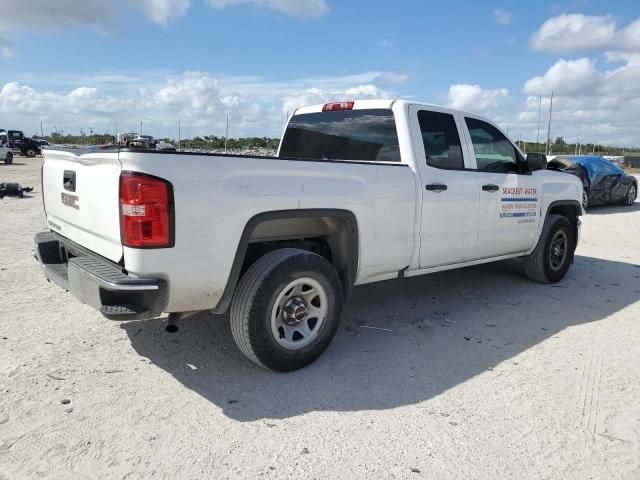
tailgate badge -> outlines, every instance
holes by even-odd
[[[71,195],[63,192],[61,194],[61,200],[63,204],[74,209],[79,210],[79,197],[75,195]]]

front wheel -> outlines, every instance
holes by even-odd
[[[568,219],[563,216],[550,214],[546,222],[537,247],[531,255],[523,258],[525,273],[529,279],[542,283],[556,283],[563,279],[570,266],[575,248],[575,233]]]
[[[13,162],[13,154],[12,152],[8,152],[5,159],[5,164],[12,164]]]
[[[632,184],[629,188],[625,197],[623,201],[623,204],[629,206],[633,206],[635,202],[637,195],[637,188],[635,184]]]
[[[583,190],[582,199],[582,206],[584,211],[586,211],[589,207],[589,196],[588,191],[585,187]]]
[[[230,316],[232,334],[239,349],[254,363],[269,369],[281,372],[293,371],[305,367],[315,360],[326,350],[335,334],[339,323],[343,299],[340,279],[334,267],[321,256],[304,250],[288,248],[269,252],[253,264],[243,276],[238,285],[231,303]]]

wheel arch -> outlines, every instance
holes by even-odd
[[[573,227],[576,241],[579,235],[578,228],[578,224],[579,218],[583,213],[582,205],[578,201],[572,200],[559,200],[551,203],[548,207],[543,220],[540,231],[540,236],[538,239],[538,243],[539,241],[550,214],[560,215],[566,217]]]
[[[228,308],[241,275],[252,262],[248,263],[250,252],[253,246],[265,241],[273,245],[270,251],[280,248],[292,247],[291,242],[320,241],[326,243],[330,253],[329,260],[337,269],[343,285],[344,298],[346,299],[354,283],[357,274],[359,254],[359,239],[357,219],[352,211],[340,209],[296,209],[265,212],[256,215],[249,220],[243,230],[235,255],[231,270],[222,296],[213,313],[224,313]]]

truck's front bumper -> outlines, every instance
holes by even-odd
[[[99,310],[105,317],[115,320],[134,320],[154,318],[161,315],[166,304],[167,296],[167,286],[164,280],[133,277],[124,272],[122,267],[106,260],[51,232],[42,232],[35,235],[36,258],[44,270],[47,279],[73,294],[78,300]]]

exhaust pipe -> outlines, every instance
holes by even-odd
[[[178,323],[181,318],[181,314],[177,313],[171,313],[168,318],[165,327],[165,331],[168,333],[173,333],[171,334],[177,333],[179,329],[178,324]]]
[[[165,327],[165,331],[173,334],[179,331],[178,323],[182,320],[200,313],[200,311],[192,311],[188,312],[178,312],[170,313],[167,319]]]

